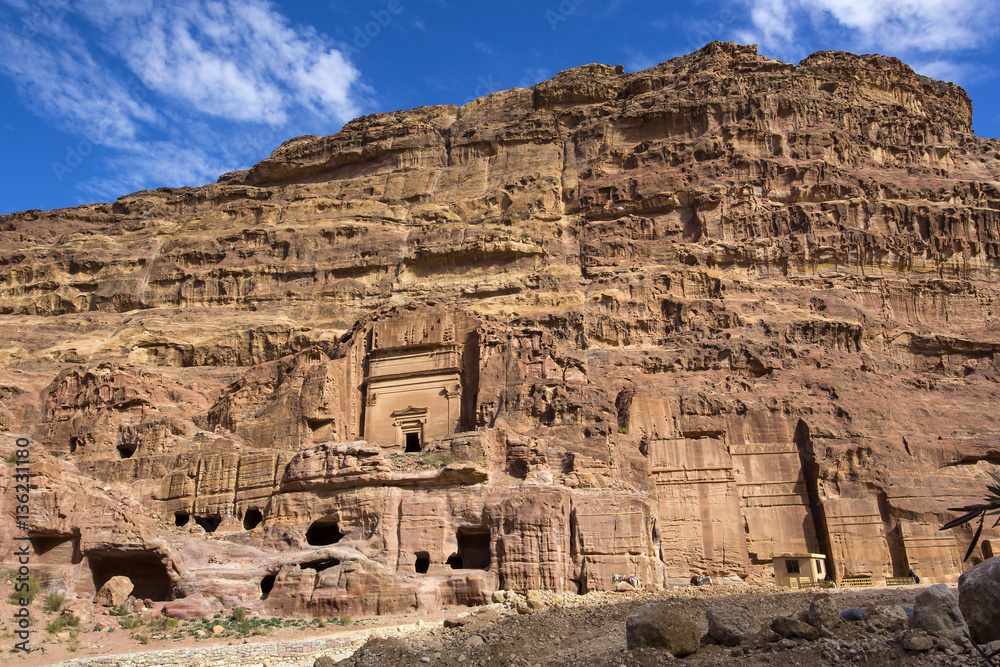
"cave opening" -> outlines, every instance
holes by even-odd
[[[134,441],[123,441],[117,445],[117,450],[121,459],[127,459],[132,457],[135,453],[137,451],[138,443]]]
[[[243,526],[245,530],[252,530],[262,522],[262,512],[257,508],[250,508],[245,513],[243,519]]]
[[[447,558],[446,564],[452,569],[463,569],[463,562],[461,557],[457,553],[453,553]]]
[[[86,552],[86,558],[92,574],[95,590],[99,590],[109,580],[115,576],[125,576],[131,581],[134,587],[131,594],[138,599],[149,599],[155,601],[169,601],[173,599],[173,583],[169,576],[167,567],[157,552],[150,550],[95,550]]]
[[[475,569],[488,570],[491,564],[490,541],[490,535],[489,530],[460,528],[457,532],[458,553],[454,555],[457,559],[458,567],[452,566],[453,569]]]
[[[268,574],[262,578],[260,585],[261,593],[260,600],[266,600],[274,586],[276,577],[274,574]]]
[[[825,513],[820,499],[818,482],[819,476],[819,466],[816,459],[809,428],[804,420],[799,420],[793,436],[795,444],[799,454],[801,468],[805,479],[811,514],[820,553],[827,554],[827,572],[830,577],[834,577],[836,564],[833,560],[829,545],[828,533],[826,529]]]
[[[174,522],[177,527],[182,527],[187,525],[190,519],[190,514],[185,511],[178,511],[174,513]]]
[[[80,437],[72,436],[69,441],[69,451],[71,454],[76,452],[77,448],[83,446],[83,441]]]
[[[416,432],[405,433],[405,453],[418,453],[421,451],[420,442],[420,435]]]
[[[428,571],[430,563],[430,558],[428,552],[418,552],[415,554],[416,558],[414,567],[416,573],[422,574],[426,574]]]
[[[345,535],[339,529],[338,521],[333,521],[322,519],[316,521],[311,524],[306,533],[306,540],[309,545],[314,546],[325,546],[335,544],[341,540]]]
[[[214,533],[222,522],[222,517],[218,514],[213,515],[203,516],[195,516],[195,523],[200,526],[208,533]]]
[[[79,564],[82,560],[82,554],[80,550],[80,535],[63,535],[33,535],[29,537],[33,555],[39,562],[49,564]]]

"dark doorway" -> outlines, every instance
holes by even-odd
[[[213,533],[218,528],[222,521],[221,515],[217,514],[216,515],[206,516],[195,516],[195,522],[200,526],[208,533]]]
[[[174,513],[175,526],[182,527],[188,524],[190,517],[189,513],[185,511],[179,511]]]
[[[150,599],[156,601],[168,601],[172,599],[173,584],[168,574],[167,567],[155,551],[145,550],[128,551],[124,550],[87,551],[86,556],[93,578],[95,590],[99,590],[108,580],[115,576],[124,576],[130,579],[134,587],[131,594],[138,599]]]
[[[416,432],[409,432],[405,434],[405,453],[416,453],[421,451],[420,440],[420,435]]]
[[[34,556],[42,563],[53,564],[76,564],[81,562],[82,556],[80,549],[80,536],[66,535],[35,535],[30,537],[30,542]]]
[[[136,451],[139,443],[135,441],[124,441],[117,445],[117,450],[121,459],[127,459],[132,457]]]
[[[309,528],[306,533],[306,540],[309,545],[314,546],[324,546],[334,544],[340,541],[345,535],[339,529],[337,521],[321,520],[316,520]]]
[[[78,447],[83,446],[83,440],[80,438],[75,436],[70,438],[69,443],[69,449],[70,453],[75,453]]]
[[[424,574],[428,572],[430,561],[429,554],[426,552],[416,552],[415,571],[417,573]]]
[[[257,508],[250,508],[245,513],[243,519],[243,526],[245,530],[252,530],[262,522],[262,512]]]
[[[463,569],[463,562],[461,557],[458,554],[454,553],[447,558],[446,564],[452,569]]]
[[[261,594],[260,599],[265,600],[273,588],[275,581],[275,575],[270,574],[263,577],[260,583]]]
[[[465,568],[487,570],[491,565],[490,542],[490,536],[489,531],[464,529],[459,529],[457,533],[458,555],[461,562]]]

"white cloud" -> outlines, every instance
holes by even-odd
[[[754,31],[741,33],[740,37],[757,39],[764,47],[780,53],[800,52],[796,40],[805,24],[821,32],[848,30],[853,48],[877,50],[890,53],[927,52],[952,52],[972,49],[996,37],[995,9],[980,0],[743,0],[749,7]]]
[[[276,126],[286,123],[290,107],[297,104],[345,122],[358,112],[350,97],[351,88],[360,75],[357,70],[311,29],[295,29],[264,0],[172,0],[153,3],[126,3],[119,0],[92,0],[81,5],[81,13],[108,32],[111,40],[108,46],[148,88],[191,104],[198,111],[231,120],[263,122]]]
[[[335,130],[359,112],[360,73],[329,39],[309,27],[294,26],[265,0],[0,0],[0,74],[10,77],[27,106],[56,127],[72,135],[70,147],[85,142],[108,149],[100,159],[107,161],[107,173],[77,185],[89,196],[116,197],[135,189],[165,185],[193,185],[215,179],[222,172],[248,166],[265,155],[285,137]],[[234,134],[250,138],[234,141]]]

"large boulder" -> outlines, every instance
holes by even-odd
[[[909,623],[911,628],[924,630],[932,635],[949,639],[959,639],[964,637],[968,628],[953,594],[945,584],[938,584],[928,588],[917,597],[914,604],[913,615]]]
[[[828,594],[817,594],[811,602],[808,612],[808,623],[816,628],[825,627],[829,630],[833,630],[840,625],[841,621],[840,611],[839,607],[833,598]]]
[[[820,634],[817,628],[799,619],[786,616],[779,616],[773,619],[770,626],[773,632],[785,638],[802,638],[811,641],[819,640]]]
[[[963,573],[959,579],[958,588],[960,610],[968,626],[973,640],[981,645],[1000,639],[1000,558],[991,558]]]
[[[734,605],[726,603],[715,603],[710,605],[706,613],[709,635],[719,644],[727,646],[736,646],[752,635],[754,624],[749,613],[743,609]]]
[[[662,648],[676,657],[680,657],[695,653],[700,646],[700,633],[694,620],[676,610],[669,603],[651,603],[638,608],[629,615],[626,622],[626,632],[627,646],[629,650],[646,647],[655,648]]]
[[[863,619],[871,625],[875,629],[893,632],[904,630],[908,627],[908,615],[902,606],[896,605],[873,605],[865,609],[863,615]]]
[[[125,604],[134,587],[130,579],[124,576],[114,576],[102,585],[95,596],[94,603],[105,607],[111,607]]]

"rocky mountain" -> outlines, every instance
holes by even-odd
[[[261,163],[202,187],[143,191],[104,204],[0,216],[0,436],[9,454],[20,436],[31,441],[33,486],[28,524],[34,569],[51,586],[86,594],[118,574],[132,578],[136,597],[173,601],[174,613],[195,613],[225,605],[320,614],[371,613],[485,602],[494,590],[604,591],[629,574],[648,587],[697,574],[768,578],[772,553],[822,553],[834,579],[870,574],[877,582],[914,571],[926,582],[956,580],[970,530],[939,531],[951,508],[978,500],[989,472],[1000,468],[1000,141],[973,135],[971,102],[960,87],[919,76],[896,58],[820,51],[794,66],[758,55],[754,46],[713,43],[694,53],[633,74],[603,64],[574,68],[532,88],[496,92],[462,106],[434,106],[358,118],[332,136],[292,138]],[[7,459],[1,550],[12,555],[17,500],[12,459]],[[991,555],[998,531],[988,531],[973,560]]]

